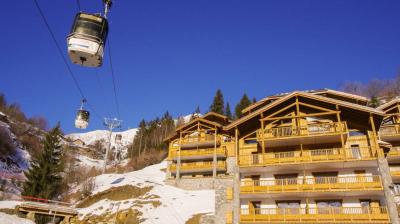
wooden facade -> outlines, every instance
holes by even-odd
[[[227,117],[211,112],[203,116],[196,118],[183,126],[178,128],[174,134],[167,139],[169,146],[168,160],[170,161],[168,168],[171,178],[179,178],[183,176],[200,177],[211,176],[215,177],[220,174],[225,174],[227,170],[226,159],[229,156],[233,156],[234,150],[234,143],[232,138],[223,131],[223,126],[230,122]]]
[[[368,108],[366,98],[332,90],[325,89],[316,91],[294,92],[268,97],[243,110],[245,116],[235,121],[218,122],[208,118],[209,114],[197,119],[178,129],[174,136],[168,140],[170,145],[169,151],[170,169],[172,177],[183,175],[196,175],[193,170],[198,169],[200,175],[212,175],[211,168],[206,172],[205,166],[213,167],[214,177],[219,173],[224,174],[224,162],[228,155],[236,159],[238,191],[231,196],[238,197],[239,205],[226,214],[226,223],[392,223],[397,223],[392,213],[393,203],[387,199],[388,195],[385,190],[389,189],[391,182],[380,165],[387,155],[390,166],[390,172],[394,180],[398,180],[398,190],[400,194],[400,101],[383,108]]]

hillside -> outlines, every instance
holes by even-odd
[[[89,221],[97,216],[103,216],[106,220],[115,218],[115,213],[125,214],[129,211],[136,216],[136,220],[142,220],[142,223],[165,224],[183,224],[195,214],[212,214],[214,211],[214,191],[210,190],[194,191],[187,191],[164,184],[165,177],[166,161],[137,171],[121,174],[106,174],[95,177],[95,187],[92,196],[82,201],[77,203],[77,207],[84,207],[79,209],[79,220],[85,220],[85,223],[90,223]],[[77,188],[72,191],[77,191]]]

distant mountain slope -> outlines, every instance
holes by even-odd
[[[108,141],[109,135],[109,131],[107,130],[94,130],[96,131],[92,131],[84,133],[74,133],[68,134],[64,137],[70,138],[72,140],[80,139],[81,140],[87,145],[93,145],[96,141],[104,139],[107,143]],[[112,134],[111,141],[111,145],[113,148],[116,144],[115,140],[115,136],[119,134],[122,136],[122,146],[126,146],[130,144],[133,140],[135,135],[136,135],[137,130],[135,127],[134,129],[130,129],[125,131],[119,132],[113,132]]]

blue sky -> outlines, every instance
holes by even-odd
[[[135,127],[142,118],[151,119],[169,110],[174,116],[191,113],[198,104],[203,112],[208,108],[217,88],[221,88],[226,99],[234,106],[244,92],[259,99],[267,95],[294,90],[314,89],[327,87],[336,89],[346,80],[366,81],[374,78],[385,79],[394,77],[399,69],[400,57],[400,1],[337,0],[333,1],[270,0],[200,0],[185,1],[143,0],[116,0],[109,16],[111,44],[121,113],[125,128]],[[59,55],[34,5],[33,0],[3,1],[1,19],[0,89],[7,97],[10,102],[18,102],[28,116],[41,115],[46,117],[53,126],[59,120],[66,132],[80,132],[73,127],[73,119],[80,100],[80,96]],[[103,67],[98,70],[101,86],[96,78],[96,70],[72,65],[73,70],[88,100],[100,116],[93,114],[89,130],[103,128],[100,117],[109,114],[116,115],[109,62],[107,56]],[[38,0],[61,46],[66,49],[65,39],[77,9],[76,0]],[[100,0],[80,0],[83,11],[97,12],[101,9]]]

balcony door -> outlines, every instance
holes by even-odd
[[[328,184],[335,183],[337,182],[338,172],[313,172],[312,175],[314,176],[315,184]]]
[[[260,186],[261,185],[260,182],[260,175],[251,175],[251,178],[253,182],[254,186]]]
[[[297,184],[298,178],[298,174],[296,173],[293,173],[289,174],[280,174],[274,175],[275,179],[275,185],[293,185]]]
[[[261,201],[250,201],[249,204],[249,208],[250,214],[260,215],[261,213]]]
[[[377,200],[361,199],[360,200],[361,209],[362,213],[366,214],[375,213],[380,213],[380,201]]]

